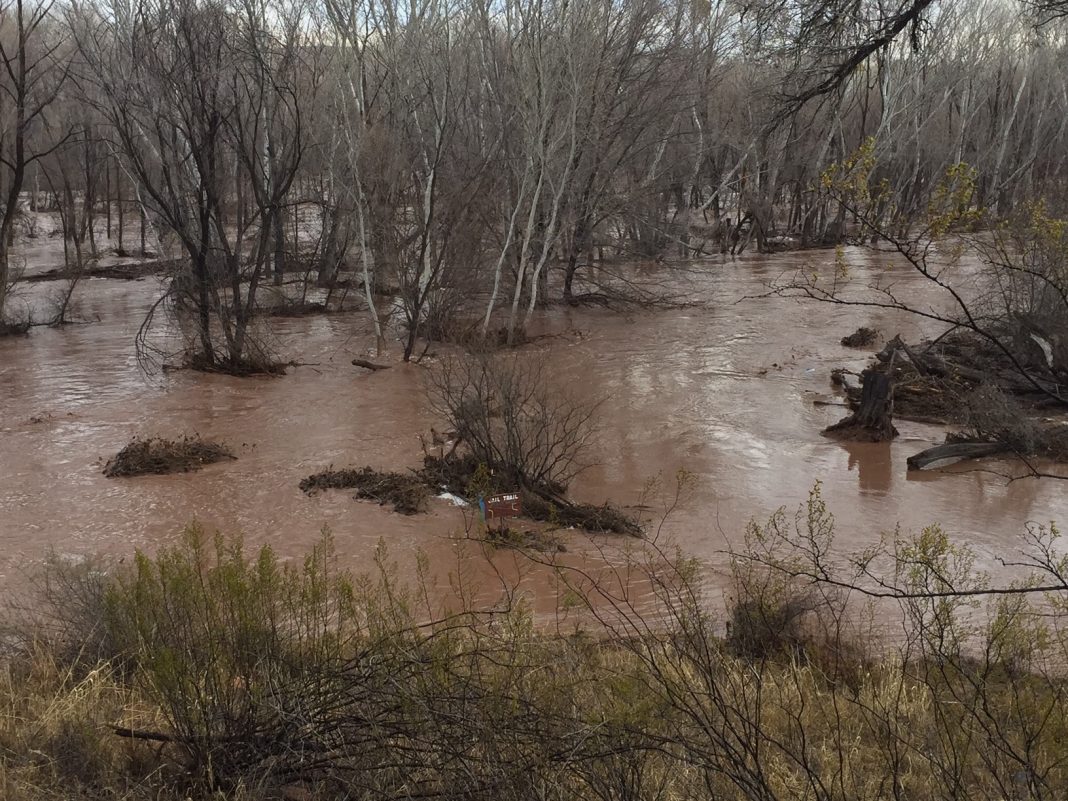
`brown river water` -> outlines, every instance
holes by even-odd
[[[63,554],[122,554],[172,541],[188,520],[244,535],[249,544],[269,543],[284,556],[300,556],[328,526],[343,564],[362,571],[381,539],[399,564],[411,565],[418,550],[428,554],[434,578],[441,586],[484,556],[461,544],[465,513],[444,501],[434,501],[429,515],[403,516],[338,491],[307,497],[297,487],[301,478],[331,464],[405,469],[422,458],[417,435],[433,426],[424,397],[425,366],[406,365],[372,374],[351,366],[351,358],[367,355],[371,339],[364,314],[353,313],[280,320],[273,327],[281,354],[304,363],[282,378],[239,379],[180,371],[147,379],[135,362],[134,335],[159,286],[149,279],[135,282],[92,280],[79,289],[80,313],[99,322],[56,329],[36,328],[29,337],[0,339],[0,596],[52,548]],[[739,542],[750,518],[764,519],[778,507],[797,508],[817,480],[837,519],[838,547],[859,550],[898,525],[911,531],[936,522],[978,551],[982,565],[1017,552],[1027,521],[1068,520],[1068,484],[1031,479],[1012,482],[970,466],[947,473],[906,474],[905,457],[942,440],[945,431],[899,420],[900,437],[891,444],[842,444],[820,436],[821,429],[844,415],[843,408],[813,404],[814,399],[837,400],[827,378],[832,367],[862,368],[870,354],[841,347],[839,338],[865,323],[910,339],[937,330],[898,313],[761,297],[767,281],[802,264],[833,261],[833,252],[819,252],[690,264],[684,278],[670,265],[638,270],[710,302],[701,307],[624,313],[599,310],[549,309],[538,324],[556,335],[529,347],[551,358],[560,386],[584,398],[603,399],[590,467],[576,481],[572,493],[583,501],[660,504],[644,490],[659,474],[670,487],[679,468],[693,475],[692,489],[663,526],[660,539],[704,560],[709,589],[725,588],[726,548]],[[135,435],[178,436],[191,431],[232,445],[240,458],[190,474],[107,480],[101,464]],[[857,278],[885,270],[905,295],[922,300],[925,289],[906,268],[888,266],[859,251],[848,254]],[[619,560],[620,540],[566,531],[567,559]],[[497,552],[485,564],[514,576],[524,571],[515,553]],[[535,596],[549,592],[535,573],[524,580]],[[986,462],[988,469],[1020,472],[1013,464]],[[475,576],[493,577],[483,564]]]

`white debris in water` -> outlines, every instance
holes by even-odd
[[[449,492],[445,491],[435,497],[447,501],[453,505],[459,507],[465,507],[469,505],[467,501],[460,497]]]

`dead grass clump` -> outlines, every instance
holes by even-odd
[[[300,489],[308,494],[329,489],[356,489],[356,499],[374,500],[383,505],[392,504],[395,511],[409,515],[424,511],[430,492],[423,480],[419,476],[385,471],[376,471],[368,466],[359,469],[325,470],[307,477],[300,482]]]
[[[128,710],[131,693],[105,663],[77,680],[44,650],[37,650],[9,663],[0,672],[0,770],[0,797],[14,799],[138,797],[133,791],[127,797],[119,788],[132,791],[137,778],[125,770],[130,767],[131,747],[112,736],[111,729]],[[160,770],[158,756],[153,770]]]
[[[161,438],[135,439],[107,462],[103,471],[106,477],[121,477],[182,472],[189,472],[219,461],[236,459],[235,455],[224,445],[202,439],[194,434],[174,441]]]

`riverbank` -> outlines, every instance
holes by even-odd
[[[566,799],[660,797],[883,799],[889,786],[909,798],[943,786],[949,799],[997,796],[1007,788],[1055,799],[1068,791],[1063,664],[1063,614],[1037,616],[1025,596],[982,605],[991,615],[977,619],[973,602],[911,598],[895,603],[901,641],[875,637],[863,603],[776,572],[736,563],[733,600],[722,617],[708,614],[687,559],[632,560],[626,570],[592,581],[589,572],[560,569],[561,597],[554,624],[534,626],[524,595],[505,593],[491,609],[458,603],[437,609],[420,586],[398,581],[392,558],[384,549],[362,579],[340,568],[329,538],[298,563],[281,563],[271,550],[243,551],[239,540],[214,539],[193,526],[175,547],[119,564],[52,562],[31,612],[6,629],[7,656],[0,670],[0,792],[9,801],[214,798],[230,800],[380,798]],[[912,593],[937,591],[948,567],[961,590],[980,580],[954,545],[927,534],[912,540]],[[654,603],[633,606],[625,591],[633,580],[657,587]],[[829,537],[826,514],[816,496],[809,515]]]

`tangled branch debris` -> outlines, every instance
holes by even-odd
[[[512,491],[516,488],[506,478],[490,471],[469,453],[454,453],[443,456],[427,455],[422,468],[409,474],[379,471],[369,467],[335,470],[331,468],[307,477],[300,482],[300,489],[310,495],[328,489],[357,489],[355,498],[375,500],[382,504],[392,504],[395,510],[404,514],[413,514],[426,511],[427,501],[431,494],[446,491],[473,503],[481,496]],[[520,491],[524,518],[546,523],[555,528],[579,528],[592,533],[613,533],[641,537],[642,531],[639,521],[611,504],[595,505],[574,502],[547,488],[533,490],[522,487]]]
[[[894,384],[894,411],[897,417],[923,422],[947,424],[966,424],[967,398],[982,387],[991,388],[1016,401],[1024,414],[1034,414],[1050,406],[1049,396],[1040,389],[1044,385],[1052,389],[1064,384],[1064,379],[1049,366],[1039,345],[1031,340],[1023,341],[1016,359],[1028,369],[1030,380],[1020,374],[997,347],[971,332],[952,332],[937,339],[910,346],[897,336],[890,340],[868,369],[886,375]],[[860,402],[860,389],[849,387],[846,392],[854,406]]]
[[[108,478],[195,471],[206,465],[225,460],[232,460],[237,458],[226,446],[202,439],[195,435],[175,440],[169,440],[161,438],[135,439],[107,462],[103,471]]]
[[[876,329],[861,326],[854,333],[840,339],[842,346],[858,348],[870,346],[876,342],[879,334]]]
[[[410,515],[425,511],[430,488],[417,476],[385,471],[376,471],[368,466],[359,469],[325,470],[307,477],[300,482],[301,490],[310,495],[326,489],[356,489],[355,498],[373,500],[383,505],[392,504],[395,511]]]
[[[864,372],[864,388],[845,383],[842,370],[832,371],[831,382],[843,387],[856,417],[862,414],[867,402],[865,390],[876,381],[890,385],[890,408],[896,417],[921,422],[958,427],[960,431],[950,434],[945,443],[909,458],[910,469],[920,469],[945,459],[978,458],[1002,453],[1068,460],[1068,423],[1046,417],[1052,405],[1050,393],[1057,394],[1066,383],[1063,375],[1040,342],[1031,337],[1017,338],[1011,358],[994,344],[969,331],[956,331],[911,347],[898,336],[892,338]],[[1027,376],[1021,374],[1018,364],[1026,368]]]

